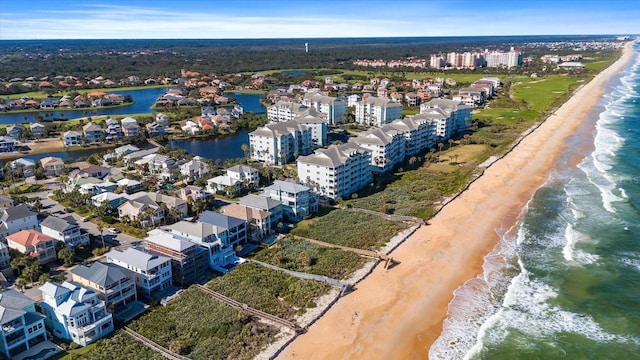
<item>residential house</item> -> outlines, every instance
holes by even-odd
[[[127,194],[132,194],[137,192],[143,190],[143,186],[141,182],[137,180],[134,180],[125,178],[117,181],[116,183],[118,187],[123,189]]]
[[[24,127],[20,125],[11,125],[7,127],[6,126],[6,131],[7,135],[17,141],[19,141],[22,136],[24,132]]]
[[[166,114],[162,113],[156,113],[155,123],[157,123],[163,125],[164,127],[168,127],[170,122],[169,119],[169,118]]]
[[[186,120],[185,125],[181,127],[182,131],[188,134],[193,135],[194,135],[200,131],[199,125],[191,120]]]
[[[258,170],[249,166],[240,164],[241,165],[235,165],[227,169],[225,175],[218,176],[207,180],[207,192],[214,194],[220,190],[225,191],[230,187],[238,185],[238,186],[251,187],[259,183],[259,174]]]
[[[181,175],[186,176],[188,180],[192,181],[197,179],[208,174],[210,170],[208,165],[202,158],[198,156],[194,156],[193,158],[180,166],[180,171]]]
[[[355,104],[355,119],[358,123],[370,126],[381,126],[402,117],[402,104],[396,103],[386,98],[379,98],[370,96]]]
[[[271,233],[270,212],[245,206],[234,203],[223,207],[220,210],[222,214],[242,220],[247,224],[247,239],[257,242],[263,239]]]
[[[0,272],[6,277],[14,276],[13,275],[14,270],[10,266],[11,257],[10,257],[8,245],[4,242],[0,240]]]
[[[283,209],[282,204],[280,201],[272,199],[271,198],[259,195],[249,194],[239,199],[238,204],[258,210],[261,210],[269,212],[269,219],[268,219],[271,229],[275,229],[278,228],[278,223],[283,220]]]
[[[179,198],[183,200],[188,202],[192,200],[194,201],[202,199],[206,199],[210,197],[210,193],[206,192],[201,188],[197,186],[191,185],[186,186],[186,187],[179,189],[175,191],[175,195]]]
[[[204,275],[208,264],[206,251],[195,243],[184,238],[175,236],[170,232],[165,231],[158,229],[150,230],[145,240],[145,248],[149,253],[167,257],[171,260],[173,283],[183,287],[185,287],[193,283]]]
[[[325,149],[317,149],[314,154],[297,158],[298,181],[313,187],[314,191],[321,195],[332,199],[347,198],[352,194],[370,184],[372,180],[371,161],[371,152],[351,142],[344,144],[332,145]]]
[[[132,153],[136,152],[140,150],[139,148],[133,145],[129,144],[118,147],[114,151],[114,152],[118,158],[122,157],[131,153]]]
[[[92,165],[85,168],[81,169],[73,175],[81,177],[93,177],[99,179],[103,179],[110,174],[110,168],[98,165]]]
[[[106,120],[106,126],[107,126],[104,132],[106,141],[116,141],[123,138],[123,133],[122,128],[117,120],[110,118]]]
[[[371,152],[371,165],[373,173],[383,173],[392,169],[397,164],[403,161],[405,156],[405,138],[403,134],[394,127],[389,127],[388,124],[380,128],[374,128],[370,129],[365,132],[359,133],[357,137],[350,139],[350,141],[363,148]]]
[[[135,273],[136,285],[144,297],[150,299],[157,298],[165,290],[173,285],[172,276],[171,259],[164,256],[155,255],[133,248],[128,248],[123,251],[114,249],[105,254],[107,262],[112,263]]]
[[[135,165],[147,170],[152,174],[165,181],[173,181],[177,179],[180,172],[179,166],[176,160],[165,155],[153,153],[145,156],[142,158],[134,162]]]
[[[18,158],[18,159],[11,161],[10,164],[12,170],[15,175],[21,177],[30,177],[34,175],[35,171],[35,161],[25,158]]]
[[[21,204],[13,207],[0,209],[0,236],[4,237],[22,230],[34,229],[38,229],[38,221],[36,212],[32,212],[26,204]]]
[[[114,324],[112,316],[107,310],[104,301],[98,298],[98,292],[66,281],[61,284],[47,282],[39,288],[42,294],[42,300],[39,305],[46,317],[45,324],[55,337],[75,342],[81,346],[85,346],[92,343],[114,331]]]
[[[90,288],[98,292],[98,297],[105,301],[108,311],[112,313],[117,310],[125,306],[129,303],[137,300],[137,295],[135,279],[135,274],[131,271],[114,264],[101,262],[94,262],[90,267],[83,265],[79,265],[71,270],[71,275],[72,281],[78,283],[83,286]]]
[[[409,93],[405,94],[405,100],[407,104],[407,106],[412,107],[418,106],[420,102],[420,98],[418,97],[416,93],[412,92],[407,92]]]
[[[270,198],[282,202],[283,216],[290,221],[297,222],[310,215],[318,211],[319,203],[319,195],[312,191],[310,187],[296,183],[287,181],[275,180],[271,186],[266,187],[263,195]]]
[[[127,201],[126,194],[119,194],[111,192],[103,192],[93,196],[92,195],[91,202],[94,206],[98,207],[102,205],[107,202],[116,209],[124,202]]]
[[[257,161],[278,165],[287,163],[298,155],[305,155],[311,153],[312,134],[309,128],[295,121],[288,121],[279,123],[269,124],[259,128],[249,134],[251,154],[251,159]]]
[[[165,222],[165,218],[169,213],[178,218],[184,218],[188,212],[188,206],[187,202],[181,199],[159,193],[149,192],[139,192],[128,197],[128,200],[118,207],[118,212],[120,219],[128,218],[132,221],[140,221],[145,227],[158,225]],[[166,204],[164,207],[159,204]]]
[[[247,241],[246,222],[242,220],[220,213],[211,211],[204,211],[198,218],[199,222],[207,223],[219,227],[217,228],[226,229],[227,233],[228,233],[227,238],[229,245],[233,246],[234,248],[239,245],[245,244]]]
[[[123,161],[127,164],[132,164],[139,159],[140,159],[148,155],[153,154],[158,152],[160,148],[156,147],[148,149],[146,149],[133,152],[122,156]]]
[[[83,133],[85,137],[87,142],[91,144],[103,142],[102,141],[104,134],[103,129],[98,125],[92,122],[89,122],[83,126]]]
[[[55,247],[56,240],[33,229],[28,230],[23,230],[6,236],[8,247],[16,250],[30,257],[38,259],[42,265],[57,259]]]
[[[47,176],[58,176],[63,174],[64,170],[64,163],[62,159],[58,157],[45,157],[40,160],[41,165],[43,168]]]
[[[43,234],[47,235],[65,243],[67,247],[74,248],[81,244],[85,246],[89,245],[90,240],[89,238],[89,234],[80,228],[73,216],[69,215],[67,217],[61,218],[54,216],[49,216],[43,220],[40,226]]]
[[[140,135],[140,127],[135,119],[130,117],[126,117],[121,120],[121,126],[123,134],[126,137],[135,137]]]
[[[188,202],[177,197],[166,195],[159,192],[147,192],[147,196],[156,202],[162,204],[164,204],[166,208],[177,216],[184,218],[188,215]],[[135,199],[136,196],[141,196],[138,194],[136,194],[129,197]]]
[[[0,136],[0,152],[12,152],[16,150],[16,146],[17,142],[14,138],[7,136]]]
[[[238,260],[233,247],[229,242],[228,237],[228,230],[208,223],[180,221],[168,227],[172,234],[176,237],[185,239],[195,243],[202,247],[206,252],[209,267],[217,271],[224,273],[228,271],[226,267]]]
[[[34,138],[41,138],[45,136],[46,131],[46,127],[43,125],[39,123],[32,123],[30,124],[31,136]]]
[[[147,130],[150,137],[158,136],[161,135],[165,134],[165,125],[155,122],[146,125]]]
[[[35,302],[30,298],[16,290],[11,289],[0,292],[0,355],[8,359],[14,359],[20,354],[42,342],[47,341],[47,336],[45,326],[45,317],[36,311]]]
[[[9,208],[14,206],[14,202],[13,198],[9,195],[4,194],[0,194],[0,208]]]
[[[74,131],[71,130],[66,132],[63,135],[63,141],[65,146],[67,147],[74,146],[78,146],[83,144],[83,136],[81,133]]]

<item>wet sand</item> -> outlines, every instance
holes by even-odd
[[[341,299],[304,334],[300,336],[283,351],[277,359],[426,359],[431,345],[440,335],[449,304],[456,289],[481,272],[484,258],[500,240],[496,230],[508,228],[516,222],[525,205],[547,178],[554,163],[566,147],[566,139],[572,135],[604,92],[604,85],[631,60],[632,51],[630,42],[620,59],[582,87],[538,128],[526,137],[509,153],[486,170],[484,174],[457,198],[445,206],[442,211],[390,255],[401,263],[389,271],[379,267],[369,276],[357,285],[357,290]]]

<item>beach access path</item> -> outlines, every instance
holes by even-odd
[[[283,359],[427,359],[431,344],[439,337],[449,304],[456,289],[482,272],[483,259],[499,242],[501,234],[515,224],[535,192],[547,179],[553,165],[567,147],[565,140],[573,134],[591,109],[602,96],[606,83],[632,59],[632,44],[628,43],[621,58],[582,87],[541,125],[524,139],[510,152],[492,165],[458,197],[446,205],[427,225],[420,228],[390,255],[400,263],[390,271],[379,266],[365,279],[358,284],[355,291],[343,297],[305,333],[296,338],[277,358]]]

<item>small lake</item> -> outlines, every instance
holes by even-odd
[[[215,139],[203,140],[175,140],[169,141],[168,145],[186,150],[189,154],[196,155],[213,160],[220,159],[223,161],[228,159],[243,158],[245,155],[241,147],[244,144],[249,144],[248,130],[244,129],[240,129],[234,134]]]
[[[299,70],[285,70],[280,73],[284,74],[291,75],[295,76],[304,74],[307,71]]]
[[[251,112],[260,115],[266,114],[266,109],[260,101],[262,95],[258,94],[231,93],[230,96],[236,99],[246,112]]]
[[[87,108],[83,110],[55,111],[27,112],[18,113],[4,112],[0,113],[0,124],[17,124],[27,122],[36,122],[36,114],[46,120],[61,119],[73,119],[87,116],[110,115],[123,115],[156,112],[151,109],[158,97],[166,93],[166,88],[145,88],[145,89],[121,91],[115,90],[109,92],[124,95],[129,95],[133,98],[134,103],[128,106],[105,109],[95,109]]]

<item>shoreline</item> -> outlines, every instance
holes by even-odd
[[[354,292],[344,297],[310,328],[306,334],[301,335],[280,354],[279,359],[360,358],[423,359],[428,357],[430,347],[440,335],[454,291],[481,273],[485,257],[499,244],[500,236],[496,229],[508,229],[517,222],[524,208],[535,192],[546,180],[553,166],[567,146],[566,140],[572,136],[590,110],[597,104],[605,90],[604,86],[625,67],[631,59],[633,42],[628,42],[620,58],[574,92],[570,98],[532,131],[528,131],[516,146],[485,170],[483,175],[478,178],[429,221],[430,225],[422,227],[391,254],[401,263],[390,271],[376,268],[371,275],[362,281]],[[350,326],[345,319],[352,319]]]

